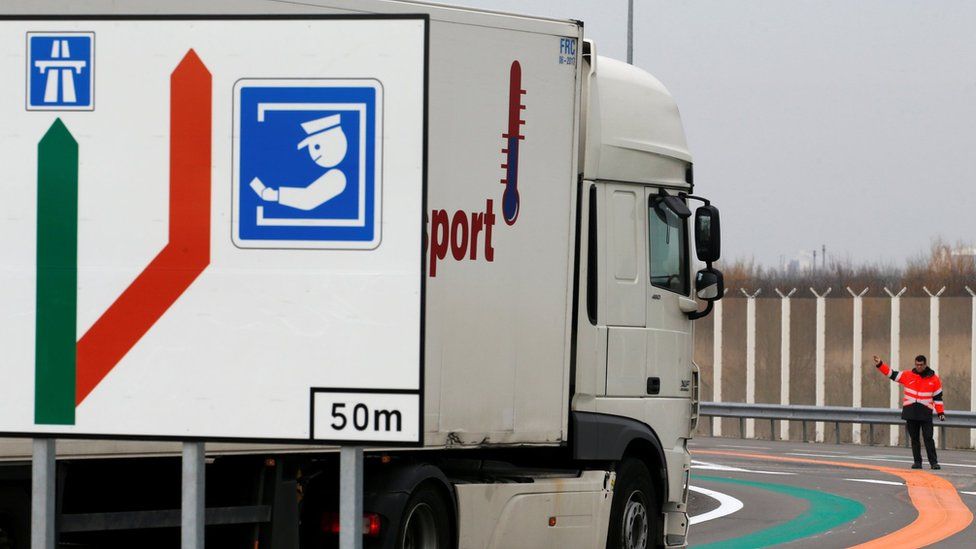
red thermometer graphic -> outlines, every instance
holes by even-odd
[[[505,185],[502,203],[503,217],[507,225],[514,225],[519,213],[520,199],[517,185],[518,181],[519,141],[525,139],[521,132],[521,126],[525,123],[521,118],[521,111],[526,108],[522,103],[522,95],[526,93],[521,86],[521,67],[517,60],[512,62],[510,74],[508,129],[501,135],[506,141],[506,147],[501,151],[506,157],[505,163],[501,164],[501,168],[505,170],[505,176],[500,182]]]

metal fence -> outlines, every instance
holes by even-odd
[[[859,409],[882,406],[900,408],[900,387],[875,373],[871,354],[882,355],[887,362],[900,370],[910,366],[915,354],[925,354],[944,382],[947,411],[976,413],[976,291],[966,287],[970,297],[942,297],[943,289],[925,290],[927,297],[903,297],[906,289],[886,290],[882,296],[848,288],[843,298],[826,299],[830,291],[811,288],[803,293],[811,299],[800,299],[796,290],[776,291],[776,296],[760,297],[760,293],[742,290],[740,299],[727,299],[717,302],[712,316],[702,320],[695,337],[695,362],[701,366],[702,396],[712,401],[814,405],[819,408],[838,406]],[[754,416],[740,423],[740,432],[724,434],[753,439],[757,436],[789,439],[789,422],[781,422],[777,433],[757,432]],[[842,436],[844,440],[859,443],[862,436],[875,433],[848,428],[832,437],[825,429],[825,421],[816,421],[811,436],[817,441]],[[976,430],[971,430],[965,435],[951,430],[949,447],[976,448]],[[872,442],[897,445],[906,441],[894,425]],[[707,429],[716,436],[722,436],[722,422],[715,419]],[[945,445],[943,428],[936,433],[940,445]]]
[[[700,406],[699,415],[718,418],[737,418],[740,423],[740,433],[747,433],[744,426],[746,419],[765,420],[770,421],[770,431],[775,437],[776,429],[775,422],[799,421],[802,425],[803,440],[808,442],[807,431],[807,423],[835,423],[836,444],[841,443],[839,424],[844,423],[868,425],[868,444],[875,444],[874,429],[875,425],[899,425],[905,422],[900,417],[900,410],[885,408],[856,408],[832,406],[792,405],[736,403],[702,402]],[[976,412],[957,412],[948,414],[945,421],[936,421],[935,424],[943,435],[939,437],[943,450],[945,447],[944,429],[949,428],[976,429]]]

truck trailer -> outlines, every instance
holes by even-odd
[[[361,444],[365,447],[363,542],[366,547],[506,548],[531,547],[684,547],[688,542],[689,441],[698,421],[699,375],[693,360],[693,326],[724,293],[721,273],[711,265],[720,255],[719,210],[694,193],[693,165],[675,99],[659,81],[638,67],[597,55],[597,45],[584,37],[584,23],[406,1],[358,0],[153,2],[100,0],[85,2],[5,2],[0,25],[37,19],[48,32],[52,22],[104,18],[123,26],[135,21],[222,21],[229,25],[320,17],[420,16],[427,26],[426,193],[424,197],[421,408],[418,445]],[[206,537],[210,547],[337,547],[339,530],[338,447],[316,443],[308,425],[294,426],[305,440],[259,442],[243,424],[238,438],[206,443]],[[179,542],[180,443],[175,439],[75,438],[69,432],[57,441],[57,537],[64,547],[176,547]],[[0,441],[0,549],[29,546],[31,439],[12,433]],[[351,402],[334,402],[314,416],[334,429],[400,430],[407,414],[396,409],[367,409]],[[259,392],[263,382],[244,373],[228,382]],[[23,82],[5,77],[2,85],[22,100]],[[383,223],[384,237],[415,229]],[[231,245],[224,227],[214,227],[212,239]],[[15,46],[4,44],[5,55],[21,55],[23,35]],[[145,341],[139,341],[119,364],[123,366]],[[390,56],[398,56],[398,43],[384,44]],[[0,129],[0,146],[16,138]],[[24,318],[5,314],[8,327]],[[18,270],[0,254],[0,267]],[[339,47],[323,35],[322,48]]]

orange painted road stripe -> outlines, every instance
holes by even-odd
[[[80,404],[86,397],[186,290],[208,265],[210,260],[211,146],[211,75],[192,48],[171,74],[169,201],[169,239],[167,244],[142,272],[78,341],[76,363],[77,382],[75,396],[76,404]]]
[[[859,463],[757,454],[751,453],[708,450],[695,450],[692,454],[719,455],[787,462],[817,464],[878,471],[898,476],[906,482],[912,503],[918,512],[918,517],[910,524],[894,532],[857,546],[862,549],[866,548],[875,549],[898,547],[922,547],[933,544],[952,536],[968,527],[973,520],[973,514],[962,501],[953,485],[941,477],[919,470],[906,470],[883,466]]]

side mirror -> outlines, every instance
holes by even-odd
[[[695,215],[695,237],[696,253],[699,260],[710,264],[719,259],[721,250],[721,242],[719,210],[714,206],[707,204],[697,208]]]
[[[698,298],[707,302],[706,308],[701,311],[692,312],[687,314],[689,320],[695,320],[707,316],[713,308],[714,302],[722,298],[725,292],[723,274],[719,271],[710,267],[697,272],[696,279],[696,294]]]
[[[706,268],[697,272],[695,285],[697,298],[710,302],[721,299],[724,293],[724,275],[719,271],[714,269]]]

